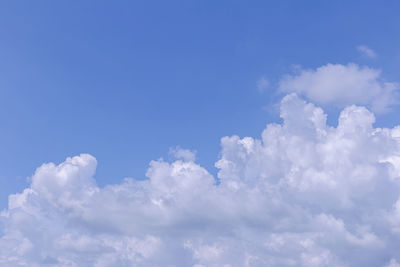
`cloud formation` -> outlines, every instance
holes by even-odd
[[[341,108],[353,104],[364,105],[376,112],[386,112],[394,105],[398,103],[400,86],[396,83],[384,81],[381,77],[381,71],[379,70],[367,67],[361,67],[354,63],[350,63],[346,65],[336,64],[328,64],[320,67],[314,70],[308,70],[300,69],[297,74],[283,76],[279,84],[279,91],[287,93],[294,92],[304,96],[316,103],[323,105],[334,105]]]
[[[266,91],[266,90],[270,85],[270,83],[268,79],[264,76],[262,76],[257,82],[257,88],[260,93],[262,93]]]
[[[93,156],[86,154],[67,159],[59,165],[48,163],[40,166],[32,177],[31,185],[22,192],[10,196],[8,208],[2,212],[1,217],[4,233],[0,240],[0,266],[233,266],[398,266],[400,241],[400,126],[390,129],[373,128],[375,116],[364,107],[352,105],[341,111],[337,128],[326,125],[326,116],[321,108],[306,102],[293,93],[283,98],[281,105],[282,124],[268,124],[259,139],[234,136],[221,138],[221,156],[215,166],[219,168],[218,181],[205,169],[193,161],[195,156],[187,151],[172,151],[179,159],[172,162],[152,161],[146,174],[149,179],[144,181],[125,179],[122,183],[99,188],[94,178],[97,161]]]
[[[370,48],[364,45],[359,45],[358,47],[357,45],[357,50],[364,56],[368,58],[369,58],[373,59],[377,57],[376,53]]]

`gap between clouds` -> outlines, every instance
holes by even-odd
[[[94,178],[97,162],[93,156],[86,154],[69,158],[59,165],[49,163],[41,165],[32,177],[30,187],[19,193],[9,196],[8,208],[1,213],[3,235],[0,240],[0,266],[316,266],[398,266],[400,241],[400,126],[389,129],[373,128],[375,116],[364,107],[350,105],[341,112],[337,128],[326,125],[326,116],[322,109],[301,99],[294,93],[282,98],[280,112],[284,123],[267,125],[260,138],[232,136],[221,138],[221,157],[217,162],[219,185],[207,170],[195,162],[194,152],[176,149],[171,151],[178,159],[172,162],[152,161],[146,174],[149,179],[142,181],[126,179],[121,183],[99,188]]]

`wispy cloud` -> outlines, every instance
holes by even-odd
[[[357,49],[363,56],[373,59],[377,57],[377,54],[370,48],[364,45],[360,45],[356,47]]]
[[[260,93],[262,93],[266,91],[270,85],[270,83],[268,79],[264,76],[262,76],[257,82],[257,88]]]

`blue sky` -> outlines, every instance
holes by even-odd
[[[7,195],[26,186],[26,180],[41,163],[51,161],[60,162],[66,157],[84,152],[94,154],[100,163],[96,177],[100,184],[116,182],[125,177],[142,178],[150,160],[167,156],[169,147],[179,146],[198,150],[198,161],[214,172],[213,165],[218,156],[220,138],[225,135],[256,136],[266,123],[279,120],[278,112],[266,112],[278,98],[273,85],[296,64],[310,69],[328,63],[342,63],[355,62],[383,69],[385,78],[395,80],[399,77],[400,61],[400,18],[396,15],[400,7],[398,1],[387,1],[383,6],[374,1],[207,1],[95,1],[8,1],[0,4],[0,120],[2,127],[0,134],[0,161],[1,207],[5,207]],[[354,48],[361,44],[373,48],[380,56],[374,60],[363,58]],[[258,93],[256,82],[264,74],[271,82],[271,88],[263,94]],[[383,122],[398,123],[397,117],[392,114],[383,118]]]
[[[395,199],[388,186],[400,170],[396,158],[400,150],[394,150],[398,134],[395,129],[391,130],[392,140],[383,133],[379,140],[359,135],[370,130],[372,121],[370,113],[362,109],[350,108],[342,112],[342,123],[333,131],[338,140],[349,134],[354,145],[350,153],[340,142],[333,145],[339,152],[333,149],[320,156],[326,160],[318,166],[317,159],[300,161],[308,157],[306,143],[315,137],[314,131],[324,131],[322,111],[304,103],[302,99],[323,107],[328,117],[328,125],[336,126],[339,114],[344,107],[353,103],[365,106],[375,113],[376,121],[373,127],[393,127],[400,124],[398,103],[390,101],[398,98],[400,77],[400,2],[395,0],[381,1],[241,1],[237,0],[223,1],[2,1],[0,7],[0,210],[6,209],[11,214],[24,201],[8,200],[8,196],[30,188],[50,203],[57,202],[47,190],[51,188],[62,196],[65,191],[77,201],[81,199],[88,211],[81,225],[91,225],[91,218],[96,222],[87,232],[94,233],[93,240],[103,233],[101,229],[115,229],[129,220],[124,217],[110,225],[97,225],[96,209],[91,203],[106,198],[113,204],[114,188],[167,195],[161,176],[180,192],[179,200],[186,199],[189,211],[195,205],[199,210],[200,218],[193,215],[188,222],[174,224],[169,221],[155,230],[147,228],[138,232],[149,233],[142,241],[155,247],[167,240],[173,240],[170,246],[179,251],[173,229],[184,226],[193,230],[201,222],[207,222],[209,214],[201,217],[201,210],[211,210],[205,206],[198,207],[186,193],[191,190],[214,191],[214,187],[197,182],[197,178],[207,181],[218,179],[229,186],[241,179],[248,188],[258,183],[253,180],[277,175],[289,179],[294,172],[280,174],[288,166],[308,166],[305,176],[321,170],[328,176],[334,173],[343,192],[365,188],[378,188],[376,192],[365,191],[329,199],[313,191],[305,196],[295,193],[283,202],[302,207],[312,215],[302,217],[298,213],[282,212],[288,218],[298,214],[309,225],[329,225],[336,231],[331,236],[341,236],[351,244],[348,251],[360,244],[377,248],[381,242],[369,228],[387,237],[388,249],[370,254],[373,263],[398,263],[391,248],[400,244],[400,239],[387,233],[400,230],[400,202]],[[198,263],[218,267],[230,257],[213,259],[197,256],[229,250],[234,255],[240,255],[227,242],[220,246],[212,237],[221,233],[227,225],[216,223],[218,231],[205,233],[202,239],[185,239],[184,250],[191,250],[195,256],[182,256],[181,266]],[[357,221],[348,213],[354,203],[370,205],[368,197],[358,199],[363,193],[380,199],[370,214],[382,216],[378,211],[394,209],[384,227],[369,221]],[[342,176],[354,170],[384,178],[381,183],[372,182],[364,187],[354,184],[349,185]],[[346,258],[342,252],[325,244],[306,253],[328,255],[325,260],[332,266]],[[293,135],[304,140],[301,153],[289,144],[276,153],[267,140],[279,140],[281,134],[289,140]],[[221,190],[218,200],[268,203],[269,199],[250,194],[236,195]],[[38,263],[53,262],[65,265],[69,256],[55,251],[37,260],[30,254],[19,262]],[[54,216],[38,222],[39,228],[56,218],[71,218],[62,211],[74,208],[61,201],[59,205],[67,209],[54,211],[45,204],[37,204]],[[352,166],[331,167],[330,158],[345,158],[354,152],[363,156],[348,159]],[[147,176],[151,181],[140,190],[121,181],[126,177],[142,180]],[[65,174],[71,181],[71,187],[60,188],[47,178],[49,174],[59,178]],[[182,168],[189,172],[190,186],[178,184],[174,175]],[[358,266],[368,260],[356,248],[349,266]],[[52,246],[44,242],[37,245],[33,234],[26,237],[36,248],[50,251]],[[131,218],[143,218],[143,226],[164,218],[133,214]],[[259,235],[252,225],[243,224],[243,233],[252,233],[239,241]],[[176,262],[172,256],[157,254],[151,266],[159,262]],[[197,151],[195,165],[191,152],[177,149],[174,155],[184,161],[176,161],[170,150],[177,147]],[[266,255],[261,248],[245,245],[250,254]],[[36,168],[47,162],[62,163],[58,168],[46,165],[32,178]],[[296,249],[290,247],[283,257],[297,259]],[[292,184],[305,192],[315,184]],[[86,192],[100,192],[98,198],[84,199]],[[272,124],[283,122],[285,126],[279,135]],[[133,207],[114,201],[126,214]],[[62,231],[54,235],[56,240],[72,236]],[[260,210],[256,207],[237,211],[259,214]],[[250,139],[220,138],[234,135],[255,137]],[[129,195],[116,195],[115,199],[129,199],[136,205]],[[215,214],[220,214],[226,207],[218,203]],[[309,206],[308,199],[325,206],[321,207]],[[13,223],[2,223],[12,226],[4,231],[9,239]],[[152,199],[149,210],[162,203]],[[291,92],[299,93],[300,99],[294,96],[282,97]],[[296,244],[296,236],[282,237]],[[270,221],[255,214],[253,220]],[[276,260],[269,263],[280,267],[283,262]],[[364,155],[382,155],[374,160]],[[5,251],[0,257],[0,263],[5,263]],[[70,165],[78,168],[77,174],[69,169]],[[308,129],[310,119],[314,123],[313,130]],[[253,243],[266,244],[270,241],[258,240]],[[26,192],[17,195],[16,199],[26,197]],[[111,237],[102,243],[114,244]],[[72,231],[83,236],[79,227]],[[98,187],[93,186],[93,171]],[[159,230],[168,224],[170,231]],[[0,250],[6,251],[0,238]],[[308,218],[314,216],[316,221],[308,222]],[[119,216],[117,209],[109,213]],[[83,153],[91,154],[68,159]],[[291,162],[293,155],[300,162]],[[265,87],[258,88],[263,79]],[[391,108],[382,112],[390,102]],[[149,162],[161,158],[166,161]],[[390,224],[392,231],[384,228]],[[208,199],[215,199],[211,192]],[[274,161],[282,156],[282,162]]]
[[[279,120],[278,112],[266,112],[278,98],[273,85],[296,64],[310,69],[328,63],[343,63],[354,62],[383,69],[385,78],[395,80],[399,76],[400,62],[400,18],[396,15],[400,6],[397,1],[388,1],[383,5],[372,1],[206,1],[84,1],[8,1],[0,4],[0,120],[2,127],[0,134],[0,161],[1,207],[5,207],[7,195],[26,186],[26,180],[41,163],[51,161],[60,162],[66,157],[84,152],[94,154],[100,163],[96,177],[100,184],[116,182],[125,177],[142,178],[150,160],[162,157],[166,158],[169,147],[179,146],[198,150],[198,161],[214,172],[213,165],[218,156],[220,138],[225,135],[256,136],[266,123]],[[360,56],[355,47],[362,44],[372,48],[379,54],[379,58],[370,60]],[[271,81],[271,87],[263,95],[258,92],[256,82],[263,74]],[[382,119],[381,124],[399,122],[392,113]]]

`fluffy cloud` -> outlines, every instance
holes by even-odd
[[[268,124],[259,139],[234,136],[221,138],[221,156],[216,165],[219,170],[217,179],[194,161],[194,155],[188,151],[176,149],[171,152],[180,158],[172,162],[152,161],[147,172],[148,180],[142,181],[126,179],[120,184],[98,187],[93,177],[96,169],[96,158],[86,154],[70,158],[58,165],[52,163],[44,164],[36,170],[30,186],[21,193],[10,196],[8,208],[2,212],[3,235],[0,240],[0,266],[7,266],[269,266],[398,266],[400,239],[400,127],[389,129],[373,128],[374,115],[364,107],[348,106],[341,112],[337,127],[326,126],[326,116],[322,109],[292,94],[285,97],[281,103],[282,124]]]
[[[328,64],[320,67],[315,70],[304,70],[300,69],[296,75],[287,75],[282,78],[279,85],[279,90],[283,92],[294,92],[305,96],[312,101],[323,105],[327,104],[331,104],[342,107],[353,104],[365,105],[377,112],[384,112],[389,111],[390,107],[398,103],[398,93],[400,86],[396,83],[386,82],[382,79],[380,70],[374,69],[367,67],[361,67],[355,64],[351,63],[347,65],[335,64]]]
[[[196,151],[192,151],[187,149],[183,149],[178,146],[179,147],[174,148],[170,148],[169,153],[172,156],[177,159],[181,159],[185,161],[195,161],[196,157]]]

